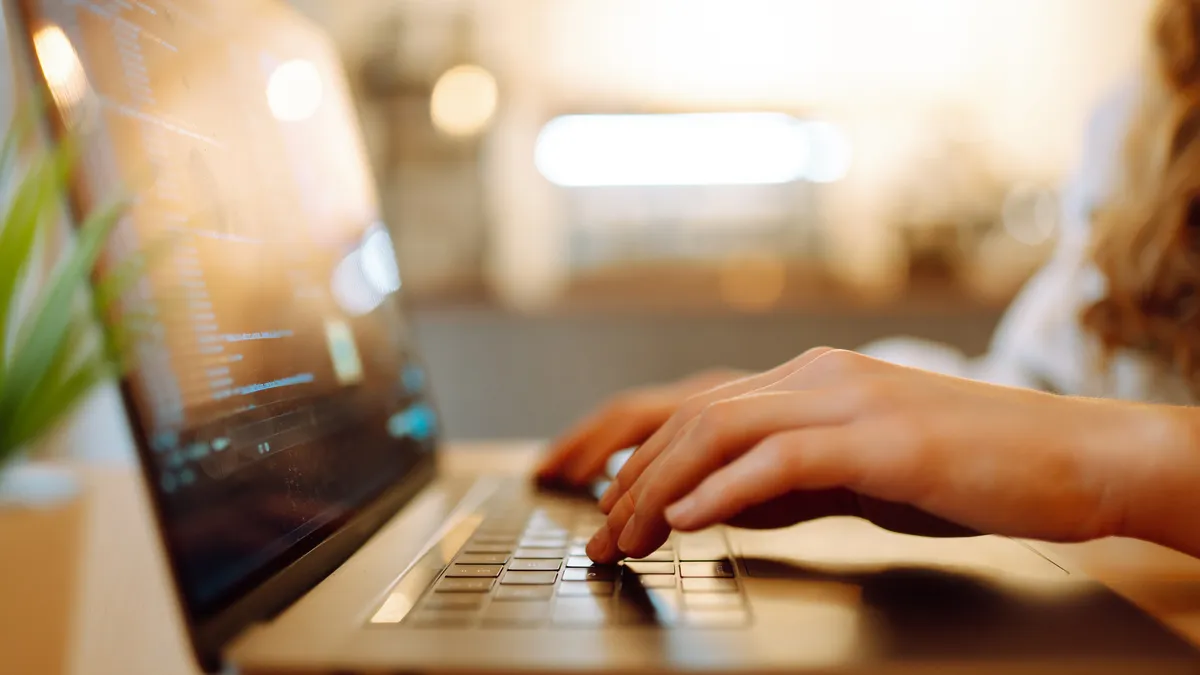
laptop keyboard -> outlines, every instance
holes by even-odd
[[[585,555],[586,540],[604,523],[603,516],[588,508],[510,508],[491,514],[473,534],[403,622],[411,628],[509,628],[638,626],[736,628],[748,625],[751,618],[739,576],[724,536],[719,529],[693,534],[675,534],[663,547],[642,559],[625,561],[616,565],[596,565]]]

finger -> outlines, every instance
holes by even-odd
[[[840,425],[852,420],[857,410],[853,387],[842,387],[831,390],[821,389],[810,391],[762,391],[710,404],[694,421],[687,434],[677,438],[642,475],[630,491],[636,504],[634,515],[617,539],[618,547],[627,556],[640,557],[657,549],[669,535],[671,529],[664,516],[665,508],[693,490],[707,477],[764,439],[783,432],[817,426]]]
[[[723,523],[734,528],[759,530],[784,528],[800,523],[833,515],[842,516],[857,515],[855,495],[847,490],[841,489],[827,489],[829,490],[793,491],[783,496],[745,509]]]
[[[682,531],[695,531],[729,520],[749,508],[795,491],[811,491],[844,488],[852,490],[857,484],[864,465],[854,443],[854,426],[813,428],[783,433],[770,437],[727,466],[712,474],[687,496],[667,508],[666,517],[671,526]]]
[[[595,562],[602,564],[614,563],[625,557],[617,545],[618,538],[634,511],[634,505],[630,493],[626,492],[612,508],[611,512],[605,522],[587,544],[586,551],[589,558]]]
[[[603,426],[608,410],[605,408],[584,418],[559,439],[552,443],[549,451],[540,461],[535,469],[535,473],[538,477],[547,478],[561,476],[562,468],[587,440],[594,435]]]
[[[649,390],[620,397],[583,421],[561,441],[555,444],[536,470],[536,475],[541,478],[565,477],[568,481],[580,483],[593,476],[612,453],[641,442],[667,419],[674,410],[677,397],[665,390]]]
[[[630,522],[636,507],[633,489],[616,492],[609,489],[604,496],[610,498],[615,496],[617,501],[606,503],[608,514],[605,523],[587,545],[587,553],[592,560],[600,563],[614,562],[627,556],[619,546],[619,541],[624,531],[630,527]],[[675,437],[686,436],[699,421],[694,417],[681,428]]]
[[[769,386],[832,350],[828,348],[816,348],[808,351],[796,359],[768,371],[736,380],[714,388],[703,394],[692,398],[638,448],[617,475],[599,503],[601,510],[608,513],[628,487],[633,485],[645,469],[685,424],[712,402],[741,395]]]
[[[668,419],[674,406],[665,405],[652,410],[644,410],[618,421],[597,433],[595,437],[580,447],[564,466],[562,473],[570,483],[578,485],[586,482],[600,473],[612,455],[624,449],[639,445]]]

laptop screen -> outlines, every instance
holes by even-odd
[[[280,3],[258,0],[185,2],[178,0],[23,0],[22,6],[35,57],[61,123],[79,128],[86,143],[76,187],[82,211],[120,189],[135,197],[127,218],[119,225],[101,263],[107,266],[146,250],[152,265],[121,306],[124,316],[152,316],[154,329],[141,341],[124,387],[181,591],[193,622],[213,615],[311,548],[430,457],[437,423],[423,393],[425,377],[411,350],[408,326],[396,300],[400,282],[388,229],[382,222],[366,154],[339,61],[321,33]]]

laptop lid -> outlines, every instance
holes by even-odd
[[[245,627],[291,602],[339,564],[431,477],[438,424],[398,298],[400,280],[344,76],[334,49],[318,28],[274,0],[16,0],[32,73],[44,84],[57,130],[78,126],[86,136],[74,201],[82,212],[122,188],[136,198],[101,261],[102,266],[151,247],[159,258],[125,301],[123,311],[154,313],[156,330],[139,346],[134,367],[122,383],[140,458],[194,646],[204,667],[216,669],[222,644]]]

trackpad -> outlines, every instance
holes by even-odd
[[[928,538],[892,533],[860,519],[848,518],[830,518],[779,531],[729,531],[729,539],[735,552],[748,560],[793,560],[812,570],[821,570],[834,573],[865,573],[900,568],[959,570],[977,573],[992,573],[1007,577],[1061,578],[1068,574],[1065,570],[1022,543],[1005,538],[989,536],[952,538]],[[783,571],[766,563],[746,565],[747,575],[762,577],[778,575]]]
[[[729,539],[745,574],[747,592],[759,620],[786,621],[809,614],[825,617],[822,623],[832,638],[845,637],[859,656],[884,663],[911,659],[965,663],[1028,659],[1131,658],[1195,658],[1191,648],[1109,589],[1083,576],[1070,574],[1022,543],[998,537],[931,539],[894,534],[855,519],[831,519],[776,532],[729,531]]]

